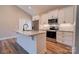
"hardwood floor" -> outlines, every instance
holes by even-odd
[[[27,52],[20,46],[15,42],[16,39],[14,37],[13,39],[9,39],[0,41],[0,54],[28,54],[28,52]]]
[[[72,51],[71,47],[60,43],[54,41],[54,42],[49,40],[49,42],[47,39],[46,44],[46,45],[48,53],[53,54],[71,54],[72,52]]]
[[[27,52],[20,46],[16,43],[16,39],[14,37],[13,39],[1,40],[0,43],[0,54],[28,54],[28,52]],[[65,45],[59,43],[47,41],[46,44],[47,50],[47,54],[65,54],[69,53],[70,55],[71,51],[71,48]]]

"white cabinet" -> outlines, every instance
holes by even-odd
[[[57,18],[58,17],[58,9],[56,9],[40,15],[39,25],[40,25],[39,29],[41,29],[42,28],[42,26],[44,26],[44,25],[48,25],[48,19]],[[43,25],[41,26],[41,25]]]
[[[63,43],[68,45],[71,46],[72,46],[73,37],[73,33],[66,32],[65,34],[64,32],[64,42]]]
[[[39,20],[41,18],[39,17],[41,16],[37,15],[32,17],[32,21]]]
[[[39,23],[39,27],[40,31],[42,29],[44,29],[44,25],[47,25],[48,23],[48,14],[42,14],[40,17]]]
[[[56,10],[53,10],[49,12],[48,13],[48,19],[57,18],[58,18],[58,9],[54,9]]]
[[[39,19],[40,25],[47,24],[48,24],[48,14],[42,14],[41,17],[40,21]]]
[[[58,16],[58,9],[56,9],[51,11],[50,11],[46,13],[42,14],[40,18],[42,18],[40,20],[40,24],[48,24],[48,19],[57,18]]]
[[[70,6],[65,8],[64,9],[64,19],[66,23],[72,23],[73,25],[73,19],[74,15],[73,17],[74,13],[73,15],[74,10],[74,6]]]
[[[61,8],[59,9],[58,16],[58,20],[59,24],[64,23],[72,23],[73,25],[74,20],[73,16],[74,18],[73,14],[74,16],[74,6],[66,6],[68,7]]]
[[[46,51],[46,34],[40,34],[35,37],[39,39],[36,40],[37,50],[38,50],[37,53],[42,54],[40,53],[45,53]]]
[[[63,8],[61,8],[59,9],[58,16],[58,23],[60,24],[67,23],[74,24],[74,15],[73,17],[74,13],[74,8],[75,10],[74,6],[67,6]],[[57,41],[64,44],[71,46],[72,46],[73,43],[72,42],[74,37],[73,33],[74,35],[73,31],[71,32],[72,31],[67,32],[69,31],[58,31],[57,34]],[[67,27],[67,29],[68,29],[68,28]],[[73,27],[73,29],[74,29],[74,28]]]
[[[73,16],[74,18],[74,8],[75,10],[74,6],[67,6],[65,7],[56,9],[48,12],[40,15],[40,24],[48,24],[48,19],[54,18],[58,18],[58,22],[59,24],[64,23],[72,23],[73,25],[74,20]]]
[[[63,41],[63,33],[61,32],[57,32],[57,42],[58,42],[62,43]]]
[[[60,24],[64,22],[64,8],[60,8],[62,9],[59,9],[58,16],[58,23]]]
[[[64,44],[71,46],[72,46],[73,36],[73,32],[57,32],[57,41]]]

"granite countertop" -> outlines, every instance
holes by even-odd
[[[46,33],[46,31],[18,31],[15,33],[24,34],[22,35],[32,36],[44,33]]]

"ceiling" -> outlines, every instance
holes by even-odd
[[[26,12],[30,15],[33,16],[44,13],[57,8],[64,7],[66,6],[64,5],[19,5],[17,6]]]

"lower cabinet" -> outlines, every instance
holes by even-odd
[[[63,43],[63,44],[67,45],[72,46],[73,40],[73,36],[74,38],[73,33],[74,32],[66,32],[62,31],[60,32],[61,31],[57,32],[57,42]]]
[[[44,54],[46,51],[46,33],[36,34],[38,35],[29,36],[21,34],[18,34],[17,32],[17,42],[23,49],[24,47],[24,51],[25,50],[30,54]]]
[[[36,39],[34,39],[30,36],[23,35],[21,34],[17,34],[17,42],[23,49],[24,47],[24,51],[25,49],[28,53],[33,54],[37,52],[36,45]]]
[[[37,54],[44,54],[46,51],[46,34],[40,34],[34,37],[39,39],[36,40],[37,51]]]

